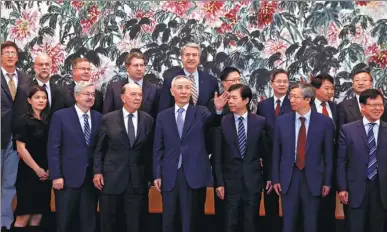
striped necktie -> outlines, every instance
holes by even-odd
[[[88,114],[83,114],[84,122],[84,135],[86,143],[87,144],[89,145],[90,139],[91,134],[90,127],[88,120],[89,117]]]
[[[367,136],[369,149],[369,157],[368,172],[367,172],[369,180],[374,180],[376,176],[377,172],[377,167],[376,148],[376,143],[374,135],[373,129],[376,124],[377,123],[371,123],[367,124],[369,125]]]
[[[188,76],[190,77],[189,78],[191,82],[192,86],[191,90],[192,94],[192,96],[193,104],[196,105],[197,103],[198,98],[198,94],[195,80],[194,76],[192,74]]]
[[[239,117],[238,120],[239,120],[238,127],[238,141],[239,147],[241,154],[242,158],[243,158],[245,154],[246,148],[247,139],[245,131],[244,122],[243,124],[244,119],[243,117]]]

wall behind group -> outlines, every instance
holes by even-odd
[[[382,89],[386,96],[387,90],[387,22],[387,2],[377,1],[228,1],[23,1],[1,1],[1,42],[8,40],[15,41],[22,51],[19,58],[18,67],[33,76],[33,58],[42,51],[52,56],[53,66],[53,79],[60,84],[67,84],[71,79],[71,60],[77,57],[87,57],[93,64],[93,78],[98,88],[104,90],[109,82],[125,77],[124,57],[132,50],[139,50],[144,53],[147,59],[146,74],[145,78],[157,84],[162,84],[163,75],[181,67],[180,48],[188,42],[200,43],[202,50],[200,68],[217,76],[225,66],[233,66],[241,70],[243,81],[251,86],[256,100],[271,96],[272,92],[268,83],[270,69],[283,68],[289,70],[291,81],[308,80],[310,76],[323,72],[328,72],[334,76],[336,84],[336,102],[352,95],[350,72],[369,64],[372,70],[375,88]]]

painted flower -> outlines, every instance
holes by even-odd
[[[17,41],[26,41],[33,37],[36,33],[38,29],[38,11],[24,11],[22,12],[21,13],[21,18],[20,18],[15,21],[15,25],[10,28],[9,34],[11,38]]]
[[[150,19],[151,23],[150,25],[144,24],[141,27],[145,32],[152,33],[155,27],[156,23],[156,21],[154,17],[154,13],[153,11],[149,11],[145,12],[141,10],[140,10],[135,13],[135,17],[139,20],[145,17]]]
[[[120,52],[128,52],[132,49],[135,48],[139,48],[141,44],[141,42],[140,38],[136,38],[132,40],[131,40],[129,35],[127,32],[124,37],[121,41],[117,43],[117,47]]]
[[[328,42],[328,44],[333,45],[337,45],[339,32],[339,29],[334,22],[330,22],[328,25],[327,31],[327,35],[326,35]],[[320,32],[321,34],[325,34],[325,30],[323,26],[322,26],[320,30]]]
[[[220,16],[224,15],[223,6],[224,6],[224,2],[220,1],[206,1],[204,2],[198,2],[199,7],[200,5],[201,13],[201,17],[205,19],[206,21],[206,23],[214,23],[218,20]]]
[[[356,25],[356,34],[351,36],[352,37],[352,41],[361,45],[364,47],[367,47],[369,44],[371,40],[370,34],[365,31],[360,25]]]
[[[78,11],[85,5],[85,1],[72,1],[71,4],[75,9],[76,7],[77,12]]]
[[[220,34],[224,33],[229,32],[233,29],[236,24],[240,19],[240,16],[237,16],[238,10],[239,12],[240,7],[241,6],[237,5],[227,13],[226,13],[224,17],[228,20],[228,23],[224,22],[223,22],[219,28],[216,28],[217,32]]]
[[[378,52],[378,48],[376,43],[373,43],[373,44],[367,47],[364,52],[365,52],[365,55],[366,57],[371,56],[377,53]]]
[[[281,57],[285,57],[285,52],[287,48],[287,44],[284,41],[280,40],[268,40],[265,45],[265,47],[263,53],[265,56],[267,58],[278,52],[281,54]],[[277,60],[274,64],[275,66],[279,66],[282,62],[282,58],[281,60]]]
[[[83,33],[89,34],[91,28],[98,19],[99,14],[101,13],[97,6],[96,5],[92,5],[88,10],[87,19],[81,19],[80,21],[82,28]]]
[[[42,45],[35,45],[31,50],[31,54],[33,58],[33,59],[38,55],[43,53],[49,55],[47,56],[51,57],[52,63],[52,74],[54,74],[58,73],[59,69],[59,68],[63,63],[65,59],[65,46],[59,43],[55,45],[53,45],[53,41],[47,39],[47,40],[44,41]]]
[[[368,15],[372,17],[374,21],[376,21],[380,19],[384,19],[385,17],[385,13],[387,10],[387,3],[384,1],[368,1],[367,0],[366,5],[359,6],[360,14]]]
[[[356,1],[356,5],[359,6],[367,6],[367,5],[369,1]]]
[[[277,2],[269,1],[271,2],[266,1],[262,1],[258,12],[258,26],[261,28],[263,28],[271,23],[272,23],[274,14],[276,11],[278,7],[279,3]]]
[[[374,62],[379,65],[380,65],[381,68],[385,68],[387,65],[387,50],[382,50],[384,51],[381,51],[377,53],[373,56],[370,58],[369,62]]]
[[[100,89],[103,83],[109,82],[111,78],[116,75],[115,71],[117,68],[114,62],[113,62],[107,57],[103,55],[100,54],[98,55],[101,61],[101,66],[97,67],[92,64],[91,65],[92,70],[91,71],[91,79],[90,81],[94,83],[97,89]]]
[[[183,1],[165,1],[162,8],[167,11],[170,12],[174,13],[178,16],[181,17],[185,17],[188,9],[190,9],[194,4],[193,2],[185,0],[181,0]]]

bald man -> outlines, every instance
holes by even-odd
[[[28,91],[30,86],[37,85],[45,87],[48,95],[48,100],[50,108],[50,114],[51,114],[58,110],[72,106],[74,103],[68,100],[72,98],[69,93],[65,87],[56,85],[51,81],[52,61],[50,57],[46,54],[41,54],[35,58],[34,66],[33,66],[35,73],[35,77],[21,86],[17,90],[17,94],[15,98],[14,111],[16,117],[23,114],[27,111],[27,97]]]
[[[94,186],[101,191],[100,200],[101,232],[113,232],[116,220],[116,218],[122,218],[116,216],[116,211],[118,204],[124,204],[126,231],[134,232],[140,232],[140,221],[145,202],[148,195],[148,183],[151,179],[153,132],[154,119],[147,113],[140,110],[143,96],[142,88],[138,85],[133,83],[128,83],[123,86],[121,92],[122,108],[104,115],[97,146],[94,155]],[[118,203],[118,199],[123,199],[123,202]]]

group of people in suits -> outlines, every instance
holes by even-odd
[[[146,226],[148,207],[148,189],[152,185],[161,192],[163,205],[162,232],[177,231],[186,232],[204,230],[203,220],[207,186],[214,186],[217,231],[253,231],[259,228],[256,220],[263,192],[267,222],[270,231],[280,231],[279,202],[281,197],[283,222],[282,231],[298,231],[301,226],[306,231],[335,231],[336,191],[345,207],[346,227],[348,231],[365,231],[380,232],[384,230],[384,220],[387,207],[387,160],[383,155],[387,132],[384,97],[379,91],[372,89],[373,80],[369,70],[363,69],[352,72],[353,88],[356,96],[337,105],[331,100],[334,93],[334,80],[329,74],[319,74],[308,83],[298,83],[290,87],[288,73],[281,69],[271,71],[270,79],[273,96],[258,103],[257,112],[251,112],[252,89],[241,83],[240,70],[227,66],[219,76],[221,89],[215,76],[198,70],[201,53],[200,46],[192,43],[185,45],[181,51],[182,69],[165,78],[161,89],[145,80],[145,57],[141,53],[131,52],[124,61],[129,78],[108,84],[104,98],[90,81],[91,69],[89,61],[83,57],[72,61],[73,82],[68,86],[57,86],[51,79],[51,58],[44,54],[35,58],[34,79],[17,70],[18,49],[15,43],[7,41],[1,45],[2,73],[2,230],[22,231],[41,231],[40,223],[43,214],[50,211],[51,188],[54,189],[58,232],[72,231],[75,212],[79,211],[80,231],[96,231],[97,205],[99,201],[101,231],[143,231]],[[14,222],[11,202],[16,192],[18,198]]]

